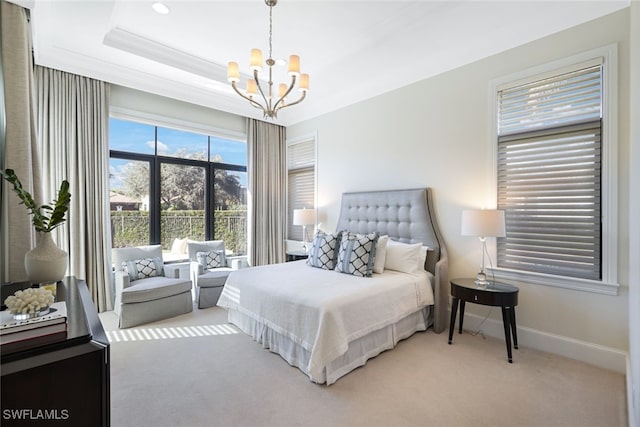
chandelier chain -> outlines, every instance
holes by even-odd
[[[270,12],[269,15],[269,59],[272,59],[272,15],[273,7],[271,4],[269,7]]]

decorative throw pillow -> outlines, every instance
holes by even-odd
[[[386,249],[385,269],[393,270],[412,274],[417,272],[421,263],[420,260],[421,256],[420,255],[422,246],[421,243],[410,244],[398,242],[393,240],[389,240]],[[422,259],[422,265],[424,265],[424,259]]]
[[[370,277],[372,273],[375,260],[376,245],[380,235],[377,232],[365,235],[352,233],[344,230],[339,248],[338,259],[335,270],[339,272],[364,277]]]
[[[187,240],[187,251],[189,259],[192,261],[198,262],[197,255],[198,252],[202,252],[215,251],[221,250],[226,252],[224,242],[223,240],[203,241],[199,241]]]
[[[376,247],[374,264],[373,267],[373,273],[383,273],[386,257],[386,249],[389,239],[389,235],[384,235],[379,237]]]
[[[130,281],[133,281],[151,277],[164,276],[163,263],[161,259],[157,257],[149,258],[125,261],[122,264],[123,270],[128,273]]]
[[[226,266],[225,250],[212,250],[214,251],[201,252],[197,252],[196,256],[197,256],[198,263],[202,265],[206,269],[212,269]]]
[[[318,230],[310,246],[307,260],[307,264],[313,267],[331,270],[335,269],[335,264],[338,252],[338,247],[341,237],[341,232],[333,234]]]

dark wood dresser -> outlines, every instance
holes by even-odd
[[[66,301],[68,322],[66,338],[24,350],[12,351],[10,347],[3,349],[0,345],[1,384],[1,401],[0,422],[1,426],[110,426],[110,352],[109,343],[85,282],[72,277],[68,277],[57,284],[56,301]],[[28,287],[30,283],[2,285],[2,301],[17,290]]]

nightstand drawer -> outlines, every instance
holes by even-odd
[[[489,284],[486,289],[480,288],[475,289],[473,288],[458,286],[451,286],[451,295],[465,301],[482,305],[497,306],[517,306],[518,302],[518,292],[517,288],[500,284]]]

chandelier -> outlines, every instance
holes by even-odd
[[[269,6],[269,56],[266,62],[268,69],[268,87],[264,89],[258,77],[263,68],[262,53],[260,49],[252,49],[250,57],[250,69],[254,77],[248,80],[246,92],[242,93],[236,86],[240,79],[239,67],[237,62],[228,62],[228,79],[236,93],[248,101],[254,107],[262,110],[265,118],[277,118],[277,112],[283,108],[292,106],[303,101],[309,88],[309,74],[300,74],[300,59],[298,55],[289,55],[288,74],[291,78],[289,86],[281,82],[278,88],[278,96],[274,97],[273,67],[276,63],[272,57],[272,9],[277,4],[277,0],[265,0],[266,5]],[[294,102],[288,102],[287,97],[294,88],[299,77],[298,89],[301,93],[300,98]]]

